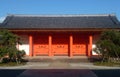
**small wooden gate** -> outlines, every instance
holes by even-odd
[[[48,40],[48,36],[46,35],[41,35],[39,36],[34,36],[34,49],[33,47],[34,51],[34,55],[48,55],[49,51]]]
[[[73,54],[74,55],[87,55],[87,50],[88,46],[87,48],[88,40],[88,38],[86,37],[74,36],[73,39],[74,37],[73,44],[73,52],[72,50]]]
[[[55,55],[68,55],[68,50],[69,52],[68,48],[69,50],[69,39],[67,35],[55,35],[53,36],[52,45],[52,54]]]
[[[70,39],[69,35],[61,34],[56,34],[52,35],[51,48],[51,50],[48,49],[50,49],[49,46],[49,35],[47,34],[42,34],[38,35],[35,35],[33,41],[34,39],[33,44],[33,53],[34,51],[33,55],[37,56],[38,55],[46,55],[48,56],[50,52],[52,56],[60,55],[64,56],[62,55],[68,55],[69,57],[70,53]],[[78,55],[87,55],[88,47],[88,38],[87,36],[73,35],[73,39],[72,52],[73,56]]]

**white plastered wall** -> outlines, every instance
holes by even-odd
[[[19,50],[24,50],[26,53],[26,55],[29,55],[29,36],[27,35],[20,35],[22,44],[23,45],[19,45]]]
[[[92,51],[92,55],[98,55],[94,50],[95,47],[96,49],[96,43],[100,38],[100,34],[96,34],[92,36],[94,37],[93,38]]]

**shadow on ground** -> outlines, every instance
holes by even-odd
[[[16,77],[21,74],[21,73],[25,71],[25,69],[0,69],[0,77]]]
[[[108,70],[109,69],[105,70],[102,69],[100,70],[101,69],[97,70],[83,69],[82,69],[0,69],[0,77],[120,77],[120,69],[110,69]]]

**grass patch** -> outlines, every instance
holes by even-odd
[[[116,66],[120,67],[120,63],[107,62],[94,62],[94,65],[101,66],[112,66],[110,67]]]
[[[18,64],[15,62],[9,62],[7,63],[0,63],[0,66],[19,66],[26,65],[26,62],[22,62]]]
[[[4,59],[0,62],[0,66],[21,66],[26,65],[26,64],[28,61],[29,60],[21,59],[21,63],[17,63],[15,60],[11,60],[8,58],[2,58]]]

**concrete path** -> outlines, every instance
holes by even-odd
[[[18,76],[16,77],[97,77],[95,73],[89,70],[72,70],[74,69],[70,70],[64,70],[66,69],[59,70],[61,69],[57,70],[59,69],[53,70],[41,70],[37,69],[39,70],[27,70],[22,73]]]
[[[111,67],[99,66],[95,66],[91,63],[72,63],[64,62],[57,61],[53,62],[28,62],[27,65],[22,66],[6,67],[0,67],[0,76],[7,77],[120,77],[120,67]]]
[[[61,62],[57,61],[55,62],[50,62],[52,63],[48,62],[47,63],[45,62],[29,62],[25,65],[21,66],[17,66],[5,67],[0,67],[0,69],[120,69],[120,67],[114,67],[100,66],[96,66],[91,63],[73,63]]]

